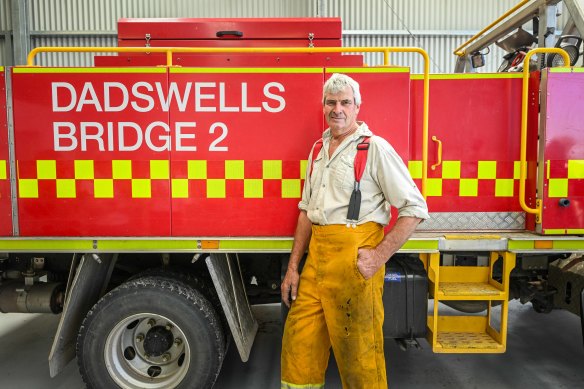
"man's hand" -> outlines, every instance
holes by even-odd
[[[286,305],[289,309],[291,304],[290,299],[293,301],[296,300],[299,281],[299,275],[297,270],[291,269],[289,268],[282,282],[281,287],[281,292],[282,300]]]
[[[390,232],[386,234],[381,243],[373,249],[364,248],[358,249],[357,267],[365,279],[369,279],[399,250],[412,234],[421,220],[420,218],[404,216],[405,217],[399,217],[396,223]]]
[[[370,279],[381,267],[386,261],[386,259],[380,256],[375,249],[360,248],[358,251],[357,265],[358,269],[363,276],[366,280]]]

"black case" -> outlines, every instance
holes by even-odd
[[[427,329],[428,277],[421,261],[416,258],[392,258],[387,262],[384,283],[383,301],[385,312],[385,318],[383,328],[385,338],[396,338],[409,339],[425,337]]]

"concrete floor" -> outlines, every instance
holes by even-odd
[[[565,311],[554,311],[547,315],[534,313],[530,304],[524,305],[512,301],[510,308],[508,351],[504,354],[485,354],[469,355],[432,353],[426,341],[421,341],[423,349],[404,352],[397,347],[393,341],[387,341],[385,346],[389,381],[392,388],[496,388],[584,388],[584,349],[579,317]],[[28,388],[82,389],[83,385],[75,361],[69,364],[64,372],[54,378],[50,379],[47,358],[58,322],[59,316],[24,314],[2,314],[0,318],[0,388]],[[254,307],[261,324],[249,362],[242,363],[232,342],[215,389],[279,388],[280,326],[280,312],[278,304]],[[340,388],[340,380],[332,358],[327,375],[327,388]]]

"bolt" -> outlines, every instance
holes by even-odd
[[[136,337],[136,341],[138,342],[142,342],[144,339],[144,335],[140,333],[140,335],[139,333]]]
[[[167,324],[165,327],[166,330],[169,331],[173,328],[171,324]]]
[[[162,355],[162,360],[163,362],[167,362],[171,359],[171,355],[168,353],[166,353]]]
[[[182,339],[178,338],[175,338],[174,343],[176,346],[180,346],[182,343]]]
[[[149,319],[147,323],[148,326],[153,327],[156,323],[157,322],[153,319]]]

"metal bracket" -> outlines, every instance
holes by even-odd
[[[75,356],[75,343],[80,326],[86,314],[95,303],[104,293],[117,258],[118,254],[102,254],[98,256],[94,254],[87,254],[82,257],[78,267],[73,263],[71,267],[69,278],[74,280],[67,282],[70,286],[66,292],[66,297],[63,311],[49,356],[50,377],[55,377]]]
[[[313,43],[314,37],[314,33],[309,33],[308,36],[309,43],[308,46],[309,48],[313,48],[314,46],[314,41]]]
[[[8,145],[10,184],[11,217],[12,221],[12,232],[15,237],[20,235],[19,228],[19,222],[17,186],[17,173],[16,168],[14,123],[12,96],[12,79],[10,70],[7,69],[5,73],[6,93],[6,106],[7,114],[8,136]]]
[[[242,361],[247,362],[258,328],[258,324],[254,317],[247,297],[239,263],[239,258],[237,254],[233,255],[227,254],[212,254],[205,259],[214,285],[217,292]]]

